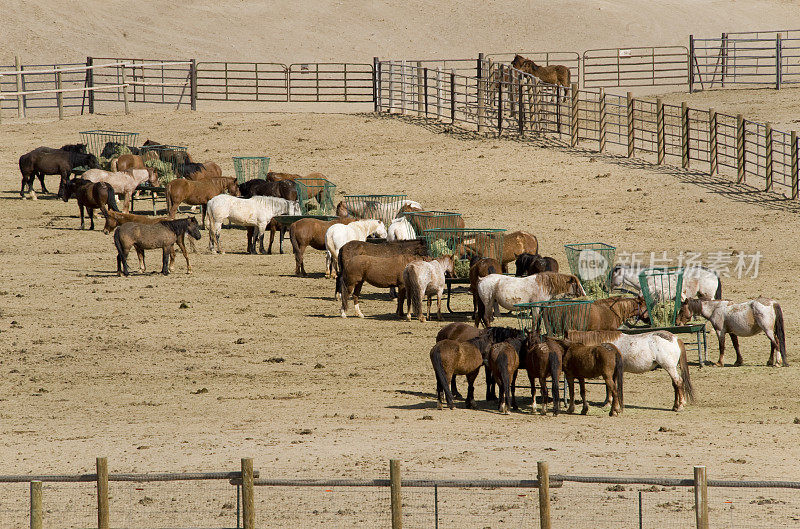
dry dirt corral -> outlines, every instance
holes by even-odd
[[[552,472],[604,475],[689,476],[693,464],[708,464],[712,478],[797,478],[800,474],[799,405],[796,388],[800,297],[796,278],[800,257],[795,212],[766,207],[758,193],[718,194],[698,175],[642,167],[614,158],[508,141],[440,133],[400,120],[369,115],[236,113],[150,111],[131,114],[71,118],[65,121],[4,125],[0,153],[2,231],[0,235],[0,373],[0,453],[4,473],[91,471],[95,455],[108,455],[112,471],[213,470],[236,468],[240,457],[252,455],[263,472],[276,477],[384,476],[389,457],[398,458],[415,475],[528,476],[535,474],[537,459],[548,459]],[[397,321],[386,294],[366,286],[362,306],[367,318],[340,319],[331,281],[322,278],[323,256],[317,251],[306,255],[311,278],[295,278],[292,254],[244,256],[244,232],[226,230],[221,237],[231,254],[208,255],[206,234],[191,257],[194,273],[188,276],[180,258],[174,275],[115,276],[113,241],[99,231],[80,231],[76,205],[45,196],[36,202],[19,200],[18,156],[32,147],[76,142],[81,129],[133,130],[158,141],[188,146],[198,160],[216,160],[231,175],[231,155],[268,153],[274,170],[326,173],[344,193],[405,193],[428,207],[462,212],[469,226],[521,228],[539,236],[541,251],[566,266],[563,243],[602,240],[629,251],[760,251],[763,255],[758,278],[725,279],[724,295],[740,301],[762,294],[781,300],[786,318],[790,368],[767,368],[768,341],[763,337],[742,339],[745,367],[690,369],[699,398],[683,412],[671,413],[672,389],[663,370],[626,378],[625,411],[618,419],[593,406],[588,416],[499,415],[480,398],[477,410],[436,411],[428,353],[440,324]],[[147,253],[150,271],[160,267],[160,253]],[[523,411],[530,411],[529,390],[521,389]],[[589,386],[590,400],[600,399],[599,387]],[[468,299],[462,294],[455,304],[466,309]],[[708,357],[716,359],[716,345],[712,339]]]

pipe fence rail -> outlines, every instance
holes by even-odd
[[[641,47],[596,49],[584,51],[582,58],[584,88],[601,87],[668,86],[675,85],[684,85],[688,83],[688,49],[683,46],[663,46],[661,47]]]

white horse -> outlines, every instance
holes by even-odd
[[[625,373],[643,373],[651,371],[660,366],[667,372],[671,379],[675,395],[673,411],[681,411],[687,402],[694,400],[694,392],[690,378],[686,353],[683,341],[667,331],[660,331],[631,335],[616,331],[579,331],[569,330],[567,339],[589,345],[598,345],[605,342],[615,345],[619,350],[623,360]],[[608,393],[604,405],[610,400]]]
[[[276,215],[300,215],[301,213],[298,202],[270,196],[256,196],[246,199],[225,194],[221,194],[212,198],[207,202],[206,209],[209,222],[209,250],[213,253],[224,253],[221,248],[219,236],[223,223],[227,220],[234,224],[255,227],[255,235],[252,249],[255,253],[255,241],[262,240],[267,226]]]
[[[546,301],[559,294],[568,294],[576,297],[587,295],[576,275],[551,272],[544,272],[521,278],[499,274],[490,274],[479,280],[477,286],[478,295],[484,304],[485,318],[486,324],[491,324],[496,304],[511,311],[515,304]]]
[[[454,260],[452,255],[444,255],[431,261],[415,261],[408,264],[403,272],[403,282],[405,286],[408,306],[406,319],[410,321],[412,313],[412,304],[420,322],[426,322],[422,309],[422,300],[427,294],[427,318],[430,319],[430,312],[432,301],[432,296],[436,295],[437,300],[438,320],[442,322],[441,301],[446,284],[445,279],[446,272],[454,276]]]
[[[717,274],[710,270],[700,267],[694,266],[684,268],[681,301],[694,297],[703,296],[715,299],[721,299],[722,293],[721,280]],[[641,293],[641,288],[639,280],[639,273],[645,269],[622,265],[616,265],[612,272],[612,288],[628,288]],[[648,277],[648,286],[654,298],[660,298],[662,287],[654,277]],[[666,287],[674,293],[677,280],[676,276],[670,276],[670,283]]]
[[[781,307],[777,301],[763,297],[737,304],[728,300],[713,300],[705,298],[687,300],[682,305],[676,321],[677,325],[683,325],[695,315],[701,315],[711,323],[718,335],[720,356],[716,366],[723,366],[723,361],[726,333],[730,335],[737,357],[734,365],[739,366],[743,364],[738,341],[739,336],[746,337],[753,336],[763,331],[770,341],[770,355],[767,365],[778,365],[782,362],[784,366],[788,365],[785,341],[784,321]],[[776,355],[776,350],[780,352],[780,360]]]
[[[113,187],[115,194],[124,195],[123,212],[129,213],[131,200],[133,193],[140,184],[147,180],[153,186],[158,185],[158,176],[156,170],[152,168],[145,169],[134,169],[122,172],[111,172],[99,169],[90,169],[83,173],[80,177],[93,182],[107,182]]]
[[[387,241],[406,240],[412,240],[416,238],[416,233],[413,227],[406,217],[404,216],[394,219],[387,230]]]
[[[396,200],[385,203],[376,200],[362,199],[350,200],[346,205],[349,215],[363,219],[375,219],[387,222],[399,216],[401,209],[405,206],[409,206],[417,210],[423,211],[422,205],[415,201],[406,199],[402,200]]]
[[[331,277],[334,273],[338,276],[338,254],[341,247],[348,242],[355,240],[365,241],[368,236],[376,234],[380,237],[387,237],[387,231],[385,225],[381,221],[373,219],[365,219],[352,222],[348,224],[335,224],[329,227],[325,234],[326,256],[326,268],[327,272],[326,277]]]

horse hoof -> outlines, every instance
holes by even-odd
[[[357,316],[358,317],[362,319],[365,318],[365,317],[363,313],[358,313]]]
[[[619,415],[618,411],[612,410],[609,414],[610,417],[615,417]]]
[[[440,402],[438,402],[437,405],[437,409],[439,410],[443,410],[443,404]]]
[[[581,415],[587,415],[588,411],[588,408],[583,408],[581,411]],[[612,412],[613,414],[613,409]]]
[[[343,318],[343,319],[347,318],[347,316],[345,312],[343,311],[341,314],[341,318]]]
[[[724,367],[724,363],[720,361],[719,361],[714,364],[714,365],[718,367]]]

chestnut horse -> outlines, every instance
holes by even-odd
[[[437,333],[436,342],[448,339],[456,341],[466,341],[477,337],[481,335],[481,331],[469,324],[458,322],[454,322],[446,325]],[[451,393],[456,398],[462,398],[462,395],[458,392],[455,381],[455,374],[451,382]]]
[[[341,318],[347,318],[348,298],[352,295],[356,315],[360,318],[365,318],[359,307],[359,296],[364,282],[380,288],[397,287],[397,317],[404,318],[403,307],[405,299],[405,285],[403,279],[404,270],[408,264],[422,258],[416,255],[402,254],[384,256],[362,255],[354,256],[347,260],[339,259],[339,273],[341,284]]]
[[[563,356],[565,351],[562,345],[549,337],[542,341],[536,333],[528,333],[521,357],[520,367],[526,369],[530,383],[532,400],[532,413],[536,412],[535,379],[538,378],[542,395],[540,414],[545,415],[547,410],[548,394],[546,383],[547,376],[551,378],[553,398],[553,414],[558,416],[560,407],[559,382],[561,377]]]
[[[609,416],[617,416],[623,409],[623,379],[624,365],[622,357],[617,347],[609,343],[603,343],[599,345],[587,346],[579,343],[556,339],[553,340],[566,349],[563,358],[563,370],[569,390],[570,403],[566,413],[573,413],[575,408],[574,381],[578,378],[581,398],[584,403],[580,414],[585,415],[588,411],[588,403],[585,393],[585,379],[602,377],[612,400]]]
[[[80,213],[81,225],[81,229],[84,229],[84,208],[86,208],[90,221],[90,229],[94,231],[94,209],[100,209],[103,213],[107,212],[109,206],[115,213],[119,211],[116,201],[113,187],[109,184],[105,182],[100,182],[94,183],[84,179],[76,178],[68,181],[64,187],[63,196],[64,203],[68,201],[70,197],[75,196],[77,200]]]
[[[507,273],[508,264],[515,261],[517,257],[525,253],[538,254],[538,240],[534,235],[523,231],[517,231],[510,233],[504,234],[503,241],[502,257],[501,264],[503,273]]]
[[[640,296],[636,297],[614,296],[597,300],[590,305],[587,330],[592,331],[598,331],[603,330],[614,331],[631,318],[636,318],[636,321],[643,320],[648,322],[648,316],[646,304],[644,298]]]
[[[437,342],[430,352],[430,357],[437,383],[437,394],[438,408],[443,409],[443,394],[450,409],[454,409],[453,397],[448,382],[453,381],[456,375],[466,375],[468,383],[468,391],[465,403],[466,408],[472,408],[474,400],[474,383],[479,373],[480,368],[484,365],[484,359],[478,344],[481,340],[481,336],[465,341],[458,341],[447,339]]]
[[[195,181],[183,179],[175,179],[168,183],[166,189],[166,199],[169,218],[174,218],[180,204],[202,205],[202,224],[205,228],[207,202],[213,197],[226,192],[237,198],[240,194],[235,178],[229,177],[221,177]]]
[[[555,85],[565,87],[564,96],[566,99],[567,90],[569,89],[571,80],[571,73],[568,67],[561,65],[540,66],[531,60],[517,54],[511,64],[516,69],[534,76],[538,78],[542,81],[551,85]]]
[[[218,178],[222,177],[222,171],[219,165],[214,162],[208,161],[210,162],[198,163],[188,163],[183,166],[183,177],[189,180],[202,180],[212,178]]]
[[[309,246],[317,250],[325,251],[325,234],[328,228],[334,224],[340,223],[347,224],[356,220],[355,218],[346,216],[346,209],[340,201],[337,211],[338,218],[330,221],[325,221],[320,219],[306,218],[300,219],[290,225],[289,230],[289,235],[296,263],[295,274],[302,277],[307,276],[304,266],[304,253]]]
[[[364,241],[351,241],[346,244],[340,249],[339,256],[340,263],[347,261],[357,255],[370,255],[380,257],[387,257],[395,255],[413,255],[422,258],[428,256],[427,248],[425,241],[416,239],[409,241],[404,241],[380,242],[376,243]],[[335,297],[337,300],[342,291],[342,284],[338,276],[335,288]],[[392,288],[389,289],[391,294]]]

